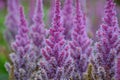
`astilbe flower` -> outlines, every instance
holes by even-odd
[[[120,46],[119,29],[117,20],[116,13],[115,4],[113,0],[106,0],[107,3],[105,9],[105,15],[103,19],[103,23],[101,24],[100,28],[97,32],[97,37],[98,41],[95,46],[96,48],[95,52],[96,52],[97,55],[96,60],[97,67],[103,67],[105,71],[106,75],[105,73],[106,76],[105,77],[106,80],[109,80],[113,78],[115,73],[115,67],[114,69],[115,63],[115,57],[119,54]]]
[[[25,19],[25,16],[24,15],[22,6],[21,5],[19,12],[20,10],[19,14],[20,12],[20,22],[18,34],[17,34],[15,42],[12,44],[12,47],[15,52],[16,53],[11,54],[11,58],[13,62],[14,66],[13,64],[14,68],[14,72],[15,78],[19,80],[22,79],[24,80],[28,78],[26,76],[25,78],[26,71],[24,70],[27,70],[26,62],[25,59],[27,58],[25,58],[28,53],[30,50],[30,41],[28,35],[28,28],[27,23]]]
[[[120,56],[118,56],[116,60],[115,67],[115,80],[120,80]]]
[[[12,40],[13,42],[15,38],[16,33],[17,35],[18,25],[19,27],[18,23],[19,19],[18,12],[19,0],[10,0],[6,1],[8,2],[7,6],[8,4],[8,14],[7,15],[5,24],[7,28],[5,32],[5,37],[8,43],[11,44]]]
[[[13,71],[8,73],[11,75],[12,75],[12,76],[11,80],[28,80],[34,71],[35,68],[34,63],[35,62],[31,62],[34,60],[33,57],[34,56],[31,48],[31,46],[30,42],[31,44],[28,34],[29,28],[28,30],[27,22],[26,22],[23,10],[23,8],[21,5],[19,9],[20,17],[18,30],[18,34],[16,36],[15,40],[12,45],[12,49],[14,50],[14,53],[10,54],[10,57],[12,61],[13,65],[9,66],[11,65],[6,64],[7,69],[8,67],[8,71]],[[10,69],[12,68],[12,70],[9,70]]]
[[[31,28],[31,37],[33,45],[34,50],[36,54],[36,57],[40,58],[42,56],[41,53],[41,47],[42,49],[45,45],[44,41],[45,37],[44,21],[43,20],[43,7],[42,3],[43,5],[42,0],[37,0],[36,4],[36,8],[33,20],[34,22],[34,23]]]
[[[64,33],[66,41],[67,40],[71,40],[71,33],[73,26],[73,16],[74,18],[73,13],[73,0],[65,0],[63,11],[63,27],[65,28]]]
[[[43,69],[45,69],[46,72],[48,77],[48,80],[53,79],[51,80],[56,80],[69,79],[70,77],[70,75],[72,71],[73,67],[71,66],[72,62],[72,61],[69,57],[69,46],[67,46],[66,40],[64,38],[63,33],[64,29],[61,25],[61,18],[60,11],[61,13],[60,6],[60,0],[55,0],[55,9],[53,23],[51,28],[50,29],[50,33],[49,31],[50,35],[49,37],[46,41],[46,45],[47,45],[46,47],[42,49],[42,53],[45,61],[41,62],[41,64],[40,64]]]
[[[71,49],[71,55],[74,61],[75,67],[75,74],[76,72],[80,79],[81,78],[82,80],[83,74],[86,70],[89,62],[89,60],[91,53],[92,50],[91,45],[91,41],[87,35],[86,31],[85,27],[86,29],[86,25],[85,22],[86,24],[85,16],[82,11],[81,8],[79,0],[76,0],[76,13],[74,25],[74,29],[72,35],[72,42],[70,43]]]

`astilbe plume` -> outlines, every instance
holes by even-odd
[[[48,80],[52,79],[53,80],[58,80],[69,79],[70,77],[71,72],[73,68],[71,65],[72,64],[72,60],[69,57],[69,50],[65,39],[64,38],[63,33],[64,29],[61,24],[61,18],[60,11],[61,13],[60,6],[60,0],[55,0],[55,6],[54,17],[52,27],[50,29],[50,33],[49,31],[50,35],[49,37],[46,41],[46,46],[43,50],[42,48],[42,53],[45,61],[41,62],[40,64],[43,69],[45,69],[46,72],[48,77]]]
[[[72,35],[72,42],[70,43],[71,49],[70,47],[71,51],[71,55],[74,61],[75,67],[75,73],[77,73],[78,77],[82,79],[84,72],[86,72],[87,67],[89,62],[89,60],[91,53],[92,50],[91,45],[91,41],[87,35],[85,28],[86,28],[86,24],[84,23],[86,23],[85,16],[82,11],[81,8],[79,0],[76,0],[76,15],[75,13],[76,17],[75,15],[74,29]]]
[[[6,19],[5,24],[7,28],[5,32],[5,37],[8,43],[11,44],[11,42],[15,40],[15,36],[17,33],[18,28],[19,24],[18,26],[19,19],[18,12],[19,0],[9,0],[7,1],[8,9],[8,13]]]
[[[65,28],[64,33],[66,41],[67,40],[71,40],[71,34],[73,27],[73,16],[74,18],[73,13],[73,0],[65,0],[63,11],[63,27]]]
[[[36,57],[40,58],[42,56],[41,53],[41,47],[42,49],[45,45],[44,40],[45,40],[45,36],[46,36],[44,27],[45,25],[44,26],[43,15],[43,7],[42,3],[43,5],[42,0],[37,0],[36,4],[36,8],[35,13],[33,19],[33,23],[34,23],[31,27],[31,37],[33,45],[34,50],[36,54]]]
[[[20,18],[19,21],[18,34],[16,36],[15,40],[12,45],[12,50],[13,48],[14,53],[10,54],[10,57],[13,64],[11,66],[8,62],[6,65],[7,70],[8,70],[10,75],[12,74],[11,80],[29,80],[32,75],[32,74],[36,68],[35,67],[35,63],[31,61],[35,60],[33,59],[33,55],[34,56],[31,48],[31,44],[30,44],[31,42],[28,35],[29,30],[27,24],[27,22],[26,22],[23,10],[23,8],[24,7],[20,6],[19,11]],[[13,70],[10,70],[11,69]]]
[[[95,45],[96,49],[95,51],[97,56],[96,59],[96,63],[97,67],[101,67],[104,68],[105,72],[104,71],[105,75],[105,79],[108,80],[112,79],[114,77],[115,71],[115,67],[114,69],[115,63],[115,59],[118,54],[119,54],[120,46],[120,37],[118,24],[116,14],[116,12],[114,0],[106,0],[106,4],[107,2],[105,9],[105,15],[103,19],[103,23],[101,24],[100,28],[97,32],[97,37],[98,41]],[[100,73],[97,74],[101,75]]]

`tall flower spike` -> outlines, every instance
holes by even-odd
[[[116,14],[116,10],[114,0],[106,0],[107,2],[106,8],[105,11],[105,16],[103,20],[105,23],[106,24],[111,27],[115,27],[114,26],[118,28],[118,22]]]
[[[17,0],[8,0],[8,5],[7,3],[8,7],[8,15],[7,15],[5,24],[7,28],[5,32],[5,37],[9,44],[11,44],[11,42],[15,40],[15,37],[17,33],[18,28],[19,24],[18,26],[19,21],[18,12],[19,1]]]
[[[61,13],[60,6],[60,0],[55,0],[55,9],[53,23],[51,28],[50,29],[50,35],[48,39],[46,41],[47,46],[43,49],[42,48],[42,53],[44,57],[45,61],[46,62],[41,62],[41,67],[44,68],[47,74],[49,80],[50,79],[56,80],[69,79],[70,77],[70,73],[71,75],[72,68],[71,63],[72,65],[72,61],[69,57],[69,55],[68,50],[69,50],[65,40],[64,39],[63,33],[64,29],[61,24],[61,18],[60,11]]]
[[[34,24],[32,26],[31,32],[31,36],[33,44],[34,47],[33,47],[35,50],[37,54],[36,54],[39,59],[41,56],[41,55],[40,51],[42,47],[44,47],[45,32],[44,26],[43,15],[43,2],[42,4],[43,0],[37,0],[36,4],[36,8],[34,18],[33,17]]]
[[[43,25],[44,24],[43,21],[43,15],[44,17],[43,10],[43,0],[37,0],[36,4],[36,8],[35,12],[34,19],[33,19],[35,23],[42,24]]]
[[[82,78],[83,78],[83,74],[87,69],[87,65],[88,67],[89,60],[91,53],[92,50],[91,45],[91,41],[88,37],[86,31],[86,26],[85,21],[86,23],[85,16],[82,11],[81,8],[79,0],[76,0],[76,12],[74,29],[72,35],[72,42],[70,43],[71,49],[71,55],[74,61],[75,65],[75,73],[79,74],[79,77]]]
[[[63,26],[65,29],[64,33],[66,41],[67,40],[71,40],[71,34],[73,27],[73,0],[65,0],[63,11]]]
[[[108,80],[113,78],[115,73],[115,67],[114,69],[115,63],[115,57],[119,54],[120,46],[120,41],[119,30],[116,14],[116,12],[114,0],[106,0],[107,4],[106,2],[105,13],[105,15],[103,19],[103,23],[101,24],[100,28],[97,32],[97,37],[98,41],[95,46],[96,48],[96,52],[97,56],[96,58],[97,60],[96,65],[99,66],[103,67],[105,71],[106,75],[106,79]]]
[[[16,36],[15,42],[12,44],[12,47],[15,53],[10,54],[11,59],[13,63],[14,70],[14,74],[15,80],[27,80],[30,73],[28,72],[27,74],[27,71],[31,70],[27,67],[29,67],[27,64],[27,56],[30,51],[30,41],[28,35],[28,31],[27,22],[26,22],[23,10],[23,8],[21,5],[19,10],[20,16],[20,22],[19,26],[18,33]]]

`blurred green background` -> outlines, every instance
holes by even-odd
[[[8,79],[8,75],[4,67],[4,63],[7,61],[8,61],[7,55],[9,52],[8,46],[4,38],[4,32],[5,28],[4,21],[5,21],[6,9],[2,9],[1,11],[0,9],[0,80],[8,80],[7,77]]]

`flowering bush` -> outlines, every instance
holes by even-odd
[[[12,64],[8,63],[7,62],[5,66],[9,74],[9,76],[10,80],[112,80],[110,79],[120,80],[120,71],[119,67],[120,59],[118,56],[120,55],[120,31],[117,18],[116,16],[116,12],[114,0],[106,0],[106,4],[104,12],[103,21],[103,22],[98,30],[96,35],[97,37],[97,41],[94,41],[90,39],[87,33],[87,27],[89,24],[87,20],[86,11],[87,10],[85,7],[86,1],[80,2],[82,1],[77,0],[73,1],[74,0],[65,0],[63,5],[62,5],[60,0],[51,0],[51,5],[46,25],[43,20],[44,15],[43,10],[43,0],[31,0],[31,7],[29,16],[30,16],[29,20],[27,21],[24,14],[24,10],[22,6],[20,4],[18,0],[10,0],[12,1],[8,1],[8,14],[6,19],[6,23],[7,29],[11,34],[9,36],[6,32],[6,38],[8,38],[8,40],[12,34],[13,40],[14,41],[10,42],[13,51],[14,52],[10,54],[10,58],[12,62]],[[33,6],[34,5],[32,5],[34,1],[36,1],[36,6],[34,11]]]

